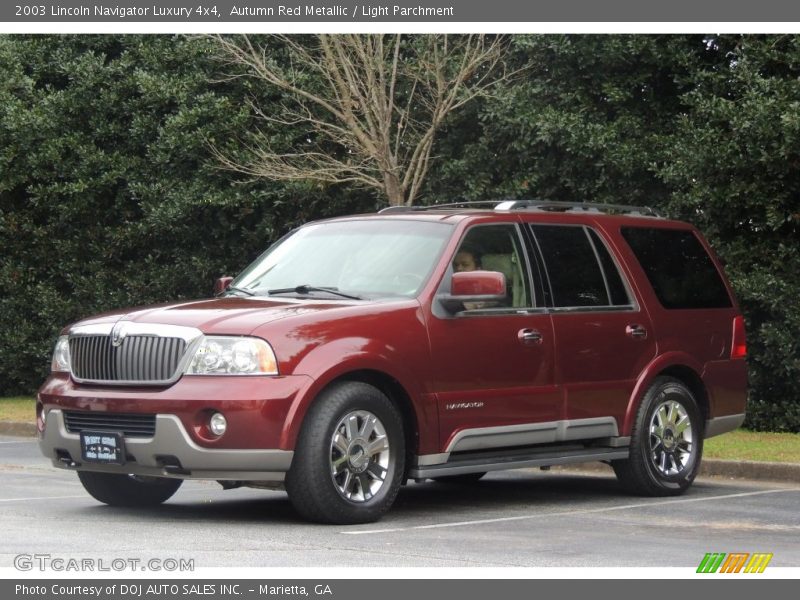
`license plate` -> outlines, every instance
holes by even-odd
[[[120,465],[125,463],[124,441],[123,437],[120,433],[98,432],[85,432],[80,433],[81,452],[83,461],[95,463],[114,464]]]

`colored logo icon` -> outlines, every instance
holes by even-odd
[[[752,554],[746,553],[706,553],[699,565],[696,572],[701,573],[763,573],[766,568],[773,557],[773,553],[756,553]]]

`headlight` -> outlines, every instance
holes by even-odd
[[[68,336],[65,335],[58,338],[54,351],[51,363],[51,372],[69,372],[71,369],[70,354],[68,340]]]
[[[257,338],[243,337],[206,336],[202,341],[190,363],[186,371],[187,374],[216,375],[278,375],[277,362],[273,351],[267,342]]]

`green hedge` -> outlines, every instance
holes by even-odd
[[[0,299],[0,394],[29,393],[45,378],[52,346],[61,326],[85,316],[113,308],[209,295],[215,277],[238,271],[285,231],[310,219],[364,208],[364,195],[308,184],[289,186],[260,182],[247,183],[217,168],[211,156],[210,143],[235,154],[239,135],[255,126],[245,100],[250,82],[208,83],[221,75],[208,41],[164,36],[106,36],[0,37],[0,277],[6,288]],[[366,198],[366,206],[374,209],[374,200]]]
[[[241,154],[249,132],[265,126],[277,147],[294,148],[308,135],[302,127],[273,129],[254,120],[247,99],[255,97],[264,108],[279,110],[281,96],[247,78],[228,79],[208,40],[161,36],[0,36],[0,277],[6,289],[0,297],[0,394],[29,393],[45,378],[53,342],[61,326],[86,315],[113,308],[208,295],[214,277],[235,273],[281,233],[312,218],[372,210],[382,201],[360,191],[310,183],[289,185],[243,179],[215,167],[209,144]],[[529,197],[649,204],[699,225],[722,256],[747,318],[750,350],[751,401],[747,425],[759,429],[800,432],[800,251],[800,47],[797,36],[558,36],[515,36],[509,66],[523,69],[521,75],[488,97],[451,116],[437,146],[424,197],[426,203],[464,198]],[[277,61],[286,57],[273,41]]]

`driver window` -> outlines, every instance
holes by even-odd
[[[506,285],[506,299],[498,305],[474,307],[470,308],[526,308],[532,306],[527,270],[521,243],[516,226],[512,225],[489,225],[474,227],[467,232],[452,260],[453,272],[460,272],[480,270],[501,272],[505,277]]]

